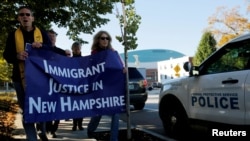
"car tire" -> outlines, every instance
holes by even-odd
[[[190,132],[189,128],[188,119],[183,107],[182,108],[181,104],[176,104],[179,102],[167,102],[169,103],[164,106],[164,111],[162,114],[162,120],[165,131],[167,135],[174,138],[179,139],[187,137],[189,130]]]
[[[146,103],[137,103],[133,105],[135,110],[142,110],[144,108],[145,104]]]

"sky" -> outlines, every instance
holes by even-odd
[[[245,0],[177,0],[135,0],[135,5],[137,14],[141,16],[141,23],[139,28],[136,34],[138,39],[137,42],[138,46],[135,50],[154,49],[164,49],[173,50],[184,54],[188,56],[194,56],[200,41],[205,29],[208,25],[208,18],[215,13],[217,8],[222,6],[226,7],[230,9],[239,6],[243,10],[241,14],[245,14],[246,10],[246,4]],[[115,38],[116,35],[121,36],[121,32],[119,22],[114,13],[107,16],[111,21],[104,25],[100,28],[96,29],[93,35],[82,34],[80,37],[84,40],[89,42],[89,44],[84,44],[82,47],[82,55],[89,55],[93,38],[96,33],[101,30],[106,30],[111,34],[112,38],[112,47],[120,53],[124,53],[124,47]],[[69,39],[66,35],[67,29],[63,28],[59,28],[54,25],[53,28],[59,35],[57,37],[57,41],[56,45],[63,49],[70,49],[73,41]],[[122,14],[122,10],[120,8],[118,13]],[[119,7],[119,3],[117,6]]]

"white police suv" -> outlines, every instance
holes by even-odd
[[[164,83],[161,89],[159,100],[159,115],[162,121],[165,130],[168,135],[178,137],[185,135],[189,132],[190,125],[198,124],[202,124],[209,128],[208,133],[212,136],[249,136],[250,134],[249,130],[250,120],[250,34],[245,34],[232,40],[216,51],[199,66],[193,66],[189,63],[184,63],[184,69],[190,72],[190,76],[171,80]],[[218,128],[223,127],[222,130]]]

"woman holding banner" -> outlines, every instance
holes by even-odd
[[[94,36],[93,41],[93,43],[91,49],[91,54],[95,54],[102,51],[107,50],[114,50],[112,47],[111,43],[112,39],[110,35],[107,31],[100,31]],[[114,114],[110,117],[112,117],[111,126],[111,134],[110,141],[118,141],[119,127],[119,114]],[[94,132],[97,128],[101,119],[102,116],[100,114],[99,116],[91,117],[90,121],[87,128],[87,134],[89,138],[93,138],[94,136]],[[121,61],[121,62],[123,61],[119,58]],[[126,72],[124,69],[124,73]]]

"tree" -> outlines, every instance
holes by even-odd
[[[227,8],[223,7],[219,7],[215,13],[215,14],[210,17],[209,16],[208,22],[209,20],[209,26],[208,28],[210,32],[212,32],[215,37],[216,41],[217,39],[218,46],[221,46],[233,38],[245,33],[250,32],[250,22],[248,19],[250,18],[242,16],[239,12],[240,7],[235,7],[231,9],[228,10]],[[246,1],[248,6],[247,7],[247,11],[250,12],[250,2],[248,1]]]
[[[68,29],[67,36],[74,41],[78,41],[82,43],[88,43],[80,38],[79,37],[80,34],[92,34],[96,28],[108,23],[109,19],[105,18],[105,15],[112,12],[116,3],[123,2],[119,0],[59,0],[55,1],[47,0],[3,0],[0,6],[0,13],[2,16],[0,19],[2,31],[1,29],[0,34],[0,50],[3,50],[7,36],[7,32],[14,30],[19,24],[16,18],[17,13],[16,12],[20,5],[28,5],[34,10],[35,22],[36,25],[43,29],[49,29],[54,22],[58,27],[63,27]],[[126,6],[128,6],[125,16],[128,16],[128,25],[126,29],[127,32],[126,37],[127,41],[123,40],[123,35],[115,37],[125,45],[125,41],[129,46],[130,48],[135,49],[137,46],[136,41],[137,39],[135,35],[136,32],[139,27],[140,16],[135,14],[135,9],[132,5],[134,2],[134,0],[125,0]],[[124,17],[118,16],[120,23],[121,27],[124,27]]]
[[[133,5],[134,1],[125,1],[124,4],[125,8],[123,12],[123,15],[119,15],[119,12],[117,12],[117,18],[118,18],[120,22],[121,32],[121,36],[116,36],[116,39],[124,45],[124,46],[127,50],[136,49],[138,45],[136,42],[137,40],[136,33],[139,28],[140,23],[141,19],[141,17],[140,16],[136,14],[136,10],[134,6]],[[126,42],[124,37],[126,34]]]
[[[199,65],[209,56],[216,50],[216,41],[212,35],[211,32],[205,32],[202,37],[197,50],[193,59],[193,63],[195,66]]]
[[[117,8],[117,18],[118,18],[120,22],[121,32],[121,36],[116,36],[116,39],[123,44],[124,48],[124,53],[125,67],[128,71],[127,58],[127,51],[130,49],[136,49],[137,45],[136,43],[137,39],[135,35],[136,35],[137,30],[138,30],[141,18],[140,16],[136,14],[135,8],[133,6],[134,0],[121,0],[122,4],[123,15],[119,15],[119,12]],[[130,114],[130,107],[129,90],[128,86],[129,78],[128,73],[126,73],[126,101],[127,121],[127,140],[131,140],[131,133]]]
[[[22,5],[27,5],[31,7],[34,11],[35,21],[35,25],[36,25],[43,29],[49,29],[54,22],[58,26],[67,28],[68,30],[67,34],[69,38],[83,43],[87,42],[78,37],[80,33],[84,33],[89,34],[93,33],[94,29],[103,25],[107,23],[110,19],[104,18],[105,14],[112,12],[113,7],[113,3],[120,1],[114,0],[110,1],[106,0],[62,0],[53,1],[49,0],[5,0],[1,2],[0,9],[0,14],[2,15],[0,19],[1,26],[0,35],[0,49],[1,53],[0,58],[0,62],[1,70],[0,79],[8,81],[11,80],[5,76],[10,73],[10,69],[3,58],[2,55],[3,48],[4,48],[7,35],[10,31],[14,31],[19,24],[17,20],[17,9]]]
[[[2,29],[0,32],[2,37],[0,37],[1,41],[0,43],[2,49],[2,41],[5,41],[8,32],[16,28],[19,23],[16,19],[16,12],[20,5],[28,5],[34,10],[35,22],[36,25],[43,29],[47,29],[50,28],[52,23],[54,23],[59,27],[63,27],[68,29],[67,34],[69,38],[75,41],[79,41],[83,43],[87,42],[78,37],[81,33],[88,34],[92,34],[96,28],[107,23],[110,20],[104,17],[108,13],[112,13],[113,4],[119,2],[119,0],[59,0],[55,1],[47,0],[5,0],[1,2],[0,9],[0,14],[2,15],[0,20]]]

